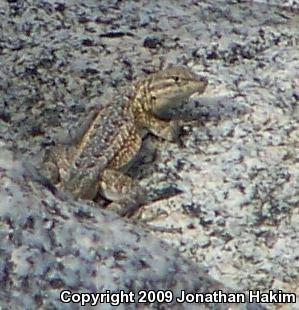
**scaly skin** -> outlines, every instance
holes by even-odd
[[[121,169],[133,160],[139,151],[142,143],[144,128],[157,136],[169,141],[175,141],[177,133],[177,124],[170,120],[161,120],[158,115],[159,110],[175,105],[179,102],[187,99],[194,93],[203,93],[208,83],[205,78],[199,77],[186,67],[174,67],[147,76],[138,80],[134,85],[132,93],[127,102],[123,104],[124,99],[119,96],[115,98],[113,104],[95,113],[76,143],[71,146],[59,145],[49,152],[44,161],[43,169],[46,175],[60,188],[73,194],[75,198],[95,200],[99,194],[121,207],[121,214],[127,213],[127,209],[135,208],[147,201],[145,191],[129,177],[123,174]]]

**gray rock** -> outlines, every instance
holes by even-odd
[[[0,242],[1,306],[6,309],[10,302],[13,308],[30,308],[33,304],[46,308],[60,307],[57,295],[64,285],[79,290],[102,289],[99,283],[105,282],[106,287],[143,288],[201,289],[213,287],[214,279],[229,287],[243,291],[255,288],[267,293],[270,289],[296,293],[299,299],[298,283],[299,213],[298,120],[299,58],[298,1],[176,1],[118,1],[71,0],[67,1],[28,1],[0,1],[0,137],[11,153],[1,152],[1,196]],[[151,218],[151,224],[163,228],[154,232],[155,238],[144,233],[140,223],[131,224],[90,204],[75,202],[69,197],[58,192],[35,171],[44,148],[57,142],[63,133],[69,134],[83,122],[95,107],[113,103],[114,94],[122,91],[136,77],[173,64],[186,64],[209,79],[209,87],[204,98],[195,96],[190,102],[172,113],[192,117],[184,124],[180,146],[148,137],[145,142],[145,149],[154,149],[151,157],[146,150],[143,159],[129,172],[155,193],[168,184],[183,191],[179,196],[151,204],[139,211],[140,218]],[[155,37],[164,41],[158,48],[143,48],[145,37]],[[165,233],[166,228],[174,228],[178,233]],[[21,153],[23,165],[13,157]],[[276,309],[279,305],[267,304],[267,309]],[[282,305],[295,310],[297,305]],[[202,281],[196,278],[195,274],[202,274]],[[183,258],[171,246],[177,248]]]
[[[33,167],[29,168],[27,164],[15,159],[13,153],[2,146],[0,152],[0,257],[0,277],[1,283],[0,304],[2,308],[27,309],[41,308],[46,309],[69,309],[78,308],[73,304],[64,304],[59,300],[61,291],[68,290],[74,293],[82,292],[89,293],[123,290],[127,292],[133,291],[137,299],[139,290],[172,290],[174,298],[180,296],[181,289],[189,292],[210,292],[214,290],[225,289],[221,284],[211,279],[194,264],[181,257],[177,250],[173,249],[163,242],[146,233],[141,229],[112,213],[86,204],[73,201],[70,197],[58,198],[58,193],[49,191],[43,179]],[[103,305],[97,304],[99,309],[109,309],[109,303]],[[125,309],[135,309],[138,303],[131,303]],[[220,308],[227,309],[227,305]]]

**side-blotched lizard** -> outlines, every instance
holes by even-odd
[[[128,167],[140,150],[145,129],[153,134],[169,141],[175,141],[178,130],[176,122],[159,118],[159,111],[169,106],[173,107],[176,103],[187,99],[194,93],[203,93],[208,83],[206,78],[200,77],[193,73],[188,67],[173,67],[147,76],[138,80],[133,86],[133,90],[124,104],[124,98],[117,97],[112,104],[96,112],[74,145],[58,145],[46,153],[43,168],[46,175],[61,189],[71,193],[76,198],[91,200],[96,200],[99,195],[123,207],[119,213],[123,214],[127,210],[143,204],[147,201],[147,193],[128,176],[124,174],[124,167]]]

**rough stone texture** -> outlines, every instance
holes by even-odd
[[[0,308],[31,309],[40,307],[44,309],[73,309],[75,304],[62,304],[59,299],[61,290],[70,290],[74,292],[99,292],[124,290],[136,292],[136,301],[139,290],[172,290],[175,296],[179,296],[181,288],[191,292],[207,292],[218,289],[223,289],[222,285],[212,280],[194,264],[181,257],[177,250],[171,248],[164,242],[157,239],[111,212],[76,202],[66,196],[58,199],[44,186],[40,184],[42,180],[33,167],[14,158],[13,154],[1,145],[0,168],[1,173],[0,186],[0,215],[1,219],[0,234],[0,249],[1,253],[0,274],[1,283]],[[135,304],[125,306],[121,305],[121,309],[135,309]],[[104,309],[100,304],[98,309]],[[105,309],[110,309],[108,304]]]
[[[205,98],[194,98],[180,113],[191,112],[193,120],[185,123],[181,146],[148,137],[143,151],[144,159],[131,172],[144,185],[156,190],[169,183],[175,183],[184,193],[180,196],[154,203],[141,210],[140,217],[148,218],[154,215],[152,225],[180,228],[182,232],[169,234],[155,232],[160,238],[177,248],[182,255],[200,265],[211,277],[226,286],[240,290],[259,289],[266,292],[270,289],[296,293],[299,299],[299,157],[299,26],[298,1],[264,1],[259,3],[235,1],[160,1],[123,2],[115,1],[0,1],[0,136],[6,147],[23,156],[23,161],[38,165],[40,155],[45,146],[67,134],[70,126],[77,128],[95,105],[104,105],[137,76],[173,64],[187,64],[209,79],[210,84]],[[213,287],[218,284],[163,243],[146,234],[139,228],[97,208],[73,201],[70,197],[54,197],[48,189],[32,180],[35,176],[3,149],[1,153],[0,247],[1,305],[4,309],[10,303],[15,308],[32,308],[32,304],[45,308],[59,307],[56,293],[66,286],[76,290],[101,290],[104,281],[107,288],[165,288],[194,290]],[[267,309],[298,309],[298,305],[267,305]],[[147,151],[153,148],[157,150],[154,158],[147,159]]]

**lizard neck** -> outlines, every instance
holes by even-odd
[[[137,83],[134,88],[133,94],[129,103],[128,108],[129,111],[134,119],[137,126],[142,128],[144,123],[145,125],[145,118],[146,118],[148,114],[152,114],[154,106],[154,99],[153,94],[150,90],[150,80],[144,80],[144,81]]]

